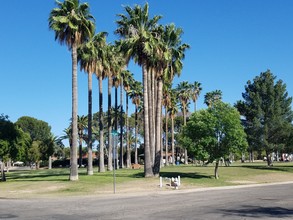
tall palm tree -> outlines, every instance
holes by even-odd
[[[98,79],[99,87],[99,139],[99,146],[100,144],[99,153],[99,172],[105,172],[104,157],[104,125],[103,120],[104,122],[103,116],[104,118],[103,107],[103,80],[106,76],[105,66],[106,55],[106,39],[107,33],[103,32],[99,35],[97,35],[96,45],[97,51],[98,49],[96,67],[96,72],[95,72]]]
[[[170,100],[171,84],[169,83],[165,83],[163,87],[163,101],[162,103],[165,109],[165,148],[166,162],[166,166],[170,165],[169,164],[168,155],[168,125],[169,119],[168,110],[170,105],[171,99]]]
[[[120,133],[119,138],[120,146],[119,163],[119,167],[122,168],[124,167],[123,154],[123,72],[126,70],[123,70],[117,74],[116,75],[113,79],[113,82],[115,89],[115,130],[119,129],[118,128],[118,110],[120,110],[120,117],[119,115],[120,121]],[[118,88],[120,85],[120,108],[118,108]]]
[[[108,149],[109,153],[108,162],[108,169],[110,172],[113,168],[112,163],[112,154],[113,148],[112,143],[113,145],[112,134],[112,120],[113,118],[111,113],[112,111],[112,96],[111,92],[114,79],[121,71],[123,65],[125,65],[124,62],[125,62],[120,52],[119,53],[119,48],[117,45],[113,45],[109,44],[105,49],[106,53],[106,57],[104,65],[107,77],[108,77],[108,118],[107,122],[108,128]],[[116,123],[115,124],[115,130],[117,130]]]
[[[175,140],[174,135],[174,120],[176,115],[178,111],[177,102],[178,102],[177,97],[176,91],[175,90],[171,90],[170,95],[170,102],[168,107],[168,111],[171,119],[171,146],[172,164],[175,165],[175,148],[174,144]]]
[[[156,123],[156,146],[160,146],[159,142],[162,139],[160,134],[161,132],[161,115],[162,107],[161,102],[163,95],[163,83],[166,84],[171,83],[175,75],[180,76],[183,66],[182,61],[185,56],[185,50],[189,48],[189,44],[183,44],[181,41],[181,35],[183,34],[183,30],[180,28],[176,28],[174,24],[163,26],[158,27],[158,33],[160,33],[161,39],[159,43],[159,51],[155,61],[156,77],[158,85],[157,88],[157,92],[158,96],[157,100]],[[154,169],[155,175],[158,175],[159,171],[159,161],[156,162]],[[156,149],[156,155],[159,154],[160,149]],[[162,159],[158,155],[157,160]]]
[[[102,62],[103,54],[103,50],[107,33],[105,32],[100,32],[93,37],[90,41],[85,44],[81,45],[78,49],[78,59],[80,63],[80,68],[88,73],[88,143],[87,141],[88,149],[88,162],[87,171],[88,175],[93,175],[93,170],[92,147],[92,74],[98,72],[96,71],[101,71],[100,68]]]
[[[222,99],[222,91],[220,90],[214,90],[216,91],[212,91],[205,94],[204,98],[204,102],[208,107],[212,107],[214,103]]]
[[[125,70],[121,72],[123,80],[123,85],[126,95],[126,109],[125,113],[126,125],[125,133],[126,141],[126,167],[129,168],[130,168],[131,162],[131,153],[129,139],[130,136],[128,135],[129,131],[129,127],[128,110],[129,92],[134,81],[133,75],[129,70]]]
[[[87,117],[83,115],[81,116],[78,115],[78,125],[77,123],[78,127],[79,147],[79,164],[78,164],[80,168],[82,165],[82,143],[84,139],[84,132],[87,128],[87,125],[88,121]]]
[[[185,127],[186,123],[187,119],[186,120],[187,114],[187,109],[189,102],[189,101],[191,97],[191,86],[187,81],[183,81],[178,84],[176,89],[177,91],[177,96],[182,106],[183,120],[183,124]],[[187,150],[185,147],[184,152],[185,150],[184,157],[185,157],[184,160],[185,164],[188,164],[188,159]]]
[[[191,97],[194,103],[194,112],[196,112],[196,102],[200,94],[202,89],[201,85],[202,84],[196,81],[192,84],[192,95]]]
[[[154,29],[161,16],[154,16],[151,20],[149,17],[149,7],[147,3],[142,7],[137,5],[133,8],[127,6],[125,7],[126,15],[122,14],[119,14],[120,20],[116,21],[118,28],[115,32],[120,35],[123,39],[121,44],[121,48],[124,53],[126,57],[133,58],[142,68],[143,81],[144,103],[144,131],[145,160],[144,171],[145,177],[150,177],[154,176],[153,171],[152,165],[150,148],[149,119],[149,105],[147,101],[149,93],[148,89],[148,70],[147,63],[150,56],[154,54],[154,49],[153,45],[156,40],[154,33]]]
[[[72,57],[72,144],[71,151],[72,163],[70,167],[70,175],[69,179],[72,181],[78,180],[77,153],[78,136],[77,123],[77,56],[77,47],[84,42],[88,41],[93,35],[95,31],[94,17],[90,14],[89,9],[89,5],[85,3],[80,4],[79,0],[65,0],[63,3],[56,0],[57,8],[52,9],[49,16],[49,28],[55,31],[55,40],[57,40],[62,44],[66,44],[71,51]]]
[[[137,144],[138,128],[137,129],[138,121],[138,111],[143,95],[142,89],[143,90],[141,82],[137,81],[134,81],[129,92],[129,95],[132,100],[132,102],[135,106],[135,141],[134,145],[135,147],[135,162],[133,163],[137,164],[138,162],[137,148]]]

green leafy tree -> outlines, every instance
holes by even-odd
[[[276,77],[268,69],[266,72],[262,72],[259,76],[255,77],[252,81],[248,81],[245,87],[245,91],[242,95],[244,101],[238,101],[236,105],[239,111],[244,117],[244,121],[245,129],[248,135],[249,144],[260,151],[264,150],[266,153],[268,167],[272,165],[271,154],[279,147],[286,144],[286,143],[290,137],[290,131],[292,127],[293,113],[291,108],[292,98],[288,96],[288,92],[286,90],[286,84],[281,80],[276,81]]]
[[[187,124],[183,131],[183,144],[192,152],[196,155],[201,154],[201,159],[206,158],[209,163],[216,161],[214,174],[216,179],[219,179],[218,170],[220,159],[229,157],[230,153],[242,152],[246,150],[247,144],[246,135],[240,121],[240,115],[236,108],[232,107],[229,105],[219,101],[206,110],[201,110],[193,114]]]
[[[48,123],[41,120],[39,120],[35,118],[27,116],[23,116],[18,119],[15,124],[19,127],[25,132],[29,133],[32,140],[33,141],[43,141],[50,137],[51,133],[51,128]]]
[[[0,115],[0,153],[1,173],[1,179],[2,181],[6,181],[6,179],[4,171],[4,162],[6,162],[10,157],[15,158],[16,156],[17,151],[15,143],[16,140],[18,135],[17,129],[13,123],[9,121],[8,116]]]
[[[37,164],[37,168],[39,168],[39,164],[40,160],[47,160],[49,156],[52,156],[54,152],[53,147],[50,141],[52,138],[51,128],[48,123],[29,116],[23,116],[16,121],[15,125],[30,136],[32,143],[27,151],[27,158],[29,162]],[[25,138],[25,134],[21,136]],[[25,141],[26,145],[29,141]],[[23,142],[21,139],[18,141]],[[32,154],[36,154],[37,155],[32,155]]]
[[[80,4],[79,0],[65,0],[64,2],[56,1],[57,7],[51,10],[49,17],[49,28],[55,31],[55,40],[58,40],[62,44],[66,44],[71,51],[72,61],[72,138],[71,157],[70,176],[70,180],[73,181],[78,180],[77,152],[78,139],[77,118],[77,50],[78,46],[87,41],[94,35],[95,29],[94,18],[89,12],[89,5],[85,3]]]

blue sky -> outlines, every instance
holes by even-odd
[[[184,29],[183,42],[190,44],[191,48],[187,52],[181,77],[174,80],[174,86],[183,81],[193,82],[198,81],[202,83],[203,90],[197,104],[198,108],[205,108],[203,102],[205,93],[218,89],[223,91],[223,101],[233,104],[240,99],[246,82],[268,69],[276,76],[287,84],[287,92],[293,97],[293,1],[289,0],[180,0],[149,0],[150,15],[162,15],[161,25],[172,23]],[[21,116],[30,116],[48,122],[54,135],[60,136],[68,125],[71,114],[71,60],[70,51],[54,40],[54,32],[49,30],[47,19],[52,8],[56,7],[55,1],[51,0],[42,1],[38,0],[23,1],[15,0],[1,1],[0,28],[0,78],[1,82],[0,91],[0,112],[9,116],[10,120],[14,122]],[[143,4],[147,1],[121,0],[110,0],[104,1],[88,0],[92,13],[96,19],[97,32],[105,31],[109,33],[108,42],[114,41],[116,37],[113,33],[116,27],[117,14],[124,13],[123,5]],[[87,75],[83,72],[79,72],[78,82],[79,114],[87,115]],[[93,111],[96,112],[98,108],[98,84],[96,79],[93,79]],[[141,69],[132,64],[130,67],[137,80],[141,79]]]

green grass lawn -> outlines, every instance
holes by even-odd
[[[0,182],[0,197],[24,197],[47,196],[92,195],[109,193],[113,193],[113,171],[108,171],[104,173],[95,172],[94,176],[87,176],[85,168],[79,169],[79,181],[69,181],[69,168],[59,168],[50,170],[46,169],[23,171],[15,171],[6,173],[7,182]],[[214,167],[210,165],[205,167],[189,165],[170,166],[162,168],[160,174],[163,179],[180,176],[182,185],[179,189],[188,189],[204,187],[213,187],[246,184],[268,183],[282,181],[293,181],[293,163],[275,163],[273,167],[267,167],[265,163],[234,163],[231,167],[220,166],[219,169],[220,180],[214,179]],[[134,192],[147,190],[151,191],[162,190],[172,190],[165,186],[166,181],[164,181],[164,187],[159,189],[159,178],[144,178],[143,169],[138,170],[126,169],[120,169],[115,171],[116,179],[117,192]]]

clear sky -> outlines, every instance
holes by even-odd
[[[149,0],[150,15],[162,15],[161,25],[172,23],[184,29],[183,42],[190,44],[191,48],[187,52],[181,77],[174,80],[174,87],[181,81],[198,82],[202,83],[203,90],[198,102],[198,108],[205,108],[203,102],[205,93],[218,89],[223,91],[223,101],[233,104],[242,98],[241,94],[247,81],[269,69],[278,79],[282,79],[287,85],[287,91],[291,97],[293,94],[293,0],[182,0]],[[0,112],[9,116],[10,120],[14,122],[21,116],[30,116],[48,122],[54,135],[60,136],[68,125],[71,114],[71,55],[67,48],[54,40],[54,32],[48,29],[48,17],[51,10],[56,6],[54,0],[12,0],[6,1],[2,0],[0,18]],[[117,14],[124,13],[123,5],[145,4],[146,0],[88,0],[92,13],[96,19],[97,32],[105,31],[109,33],[108,42],[114,41],[116,37],[113,33],[116,27]],[[87,75],[83,72],[79,72],[78,85],[79,106],[78,114],[87,115]],[[93,79],[93,112],[98,111],[98,84],[96,79]],[[130,67],[137,80],[141,79],[141,69],[132,65]],[[106,96],[106,83],[104,89]]]

